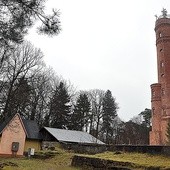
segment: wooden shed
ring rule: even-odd
[[[42,131],[40,131],[43,137],[43,141],[54,141],[68,143],[74,143],[81,144],[79,143],[88,144],[106,144],[96,138],[90,134],[86,132],[73,130],[61,129],[55,128],[45,127],[40,130]]]

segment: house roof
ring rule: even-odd
[[[86,132],[71,130],[61,129],[45,127],[43,128],[47,131],[59,141],[62,142],[73,142],[78,143],[95,144],[106,144],[102,142],[88,133]]]
[[[2,132],[6,126],[12,119],[14,116],[11,116],[9,117],[4,121],[0,123],[0,134],[2,134]]]
[[[39,132],[39,127],[36,121],[32,120],[28,120],[22,119],[24,125],[27,132],[27,138],[30,139],[42,139],[42,138]]]
[[[26,120],[21,118],[20,114],[16,113],[18,114],[13,115],[1,123],[0,124],[0,135],[1,135],[3,131],[9,122],[12,121],[13,118],[17,115],[18,115],[21,121],[23,121],[20,123],[22,123],[24,127],[23,127],[26,132],[26,137],[29,139],[38,139],[38,140],[42,139],[40,134],[39,132],[39,128],[37,123],[35,122],[37,121],[30,120]]]

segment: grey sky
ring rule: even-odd
[[[79,90],[100,89],[105,90],[110,89],[113,95],[118,103],[120,108],[117,114],[124,120],[128,120],[142,111],[146,108],[150,108],[150,84],[157,82],[156,52],[154,27],[155,25],[155,14],[160,15],[163,7],[170,13],[170,0],[84,0],[48,0],[46,4],[47,10],[48,12],[52,8],[60,9],[61,17],[62,32],[58,36],[50,38],[46,36],[37,35],[34,29],[30,30],[29,34],[26,38],[32,42],[37,47],[41,48],[45,56],[45,60],[47,64],[53,67],[57,74],[62,76],[65,80],[70,80],[73,85]]]

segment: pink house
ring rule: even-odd
[[[0,155],[13,156],[23,156],[24,151],[28,151],[28,148],[34,148],[37,150],[41,149],[40,148],[40,144],[39,131],[38,126],[35,126],[35,123],[31,123],[33,122],[31,121],[22,120],[21,116],[19,114],[15,114],[15,115],[4,122],[0,125]],[[32,125],[32,129],[30,129],[31,127]]]

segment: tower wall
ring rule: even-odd
[[[151,106],[152,104],[152,130],[150,133],[150,144],[157,145],[165,145],[167,140],[166,136],[167,126],[168,122],[170,118],[170,18],[165,9],[162,10],[163,15],[159,17],[156,21],[155,27],[156,39],[157,59],[158,79],[158,83],[151,85],[152,95]],[[159,95],[158,93],[159,90]],[[159,138],[160,140],[157,139]]]
[[[161,142],[161,123],[160,125],[161,119],[161,84],[157,83],[156,84],[152,84],[151,87],[151,94],[152,98],[151,99],[152,115],[152,131],[150,133],[150,144],[153,145],[159,145]]]
[[[156,21],[155,29],[156,35],[156,41],[157,55],[157,59],[158,77],[158,83],[162,84],[161,85],[161,96],[163,113],[163,117],[167,116],[168,114],[170,117],[170,18],[161,18]]]

